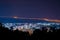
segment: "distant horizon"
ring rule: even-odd
[[[43,19],[51,19],[56,20],[60,20],[60,19],[53,18],[43,17],[44,18],[36,17],[26,17],[14,16],[0,16],[0,18],[18,18],[16,19],[21,18],[26,19],[24,18],[28,19],[32,18],[30,19],[40,19],[38,18]]]
[[[30,21],[33,22],[36,21],[36,22],[41,22],[39,20],[49,21],[49,22],[57,22],[60,23],[60,20],[59,19],[49,19],[49,18],[26,18],[26,17],[23,18],[23,17],[18,17],[18,16],[11,16],[11,17],[7,17],[7,16],[0,16],[0,23],[1,21],[3,22],[3,21],[10,21],[12,19],[13,21],[20,21],[21,22],[22,21],[22,22],[24,21],[24,22],[26,21],[27,22],[27,21]],[[21,19],[21,20],[18,20]],[[2,20],[4,20],[2,21]],[[7,18],[7,19],[6,18]],[[25,21],[24,20],[25,20]]]

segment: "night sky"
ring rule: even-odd
[[[35,18],[45,18],[56,19],[60,19],[60,1],[58,0],[0,0],[0,16],[16,16],[23,17],[32,18],[30,17]]]

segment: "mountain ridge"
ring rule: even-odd
[[[0,18],[0,23],[35,23],[39,22],[37,23],[42,22],[49,22],[44,20],[43,20],[31,19],[24,19],[12,18]]]

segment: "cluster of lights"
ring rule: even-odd
[[[12,26],[14,31],[15,30],[18,29],[18,30],[25,29],[41,29],[39,28],[49,26],[56,25],[60,25],[60,23],[3,23],[3,25],[7,28],[11,29]]]

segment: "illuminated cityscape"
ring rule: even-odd
[[[55,23],[54,19],[53,21],[49,21],[53,19],[49,19],[44,18],[40,19],[41,18],[22,18],[15,16],[11,18],[3,18],[5,17],[1,18],[0,19],[1,23],[2,21],[3,26],[11,30],[17,30],[18,29],[19,30],[23,30],[24,31],[28,29],[30,29],[34,31],[35,29],[39,29],[42,30],[42,27],[55,27],[55,29],[60,29],[60,24],[57,20]],[[11,28],[12,28],[13,29],[11,29]]]
[[[51,40],[58,39],[56,40],[60,39],[60,0],[0,0],[0,39],[5,40],[10,40],[8,39],[13,40],[42,40],[40,39],[45,40]]]
[[[4,26],[9,29],[11,29],[12,26],[14,28],[11,30],[17,30],[15,29],[21,30],[21,29],[25,30],[26,29],[30,29],[34,30],[37,29],[41,29],[43,27],[50,27],[48,26],[52,27],[56,27],[56,28],[60,27],[60,23],[3,23],[3,27]]]

